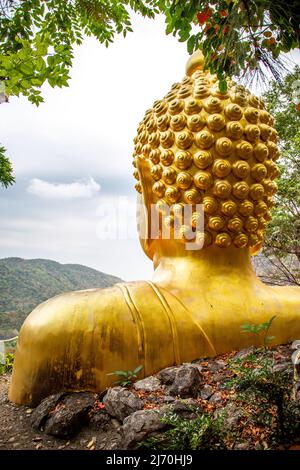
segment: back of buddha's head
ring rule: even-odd
[[[276,143],[277,134],[273,126],[273,118],[266,110],[263,102],[241,86],[229,81],[227,93],[220,93],[218,78],[202,69],[202,55],[198,53],[191,58],[187,65],[187,73],[181,83],[175,83],[164,98],[155,102],[152,109],[148,110],[139,126],[135,140],[134,163],[135,168],[134,175],[137,180],[136,189],[142,194],[147,206],[154,204],[162,213],[163,223],[172,227],[180,208],[185,204],[192,204],[193,211],[190,223],[192,227],[197,219],[196,204],[203,204],[204,218],[204,245],[247,247],[253,248],[261,244],[267,224],[270,219],[270,209],[273,205],[272,198],[278,188],[273,180],[280,174],[274,161],[280,156]],[[169,214],[165,215],[164,210],[165,205],[172,206]],[[184,229],[181,238],[184,240]]]

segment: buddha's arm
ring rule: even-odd
[[[137,329],[123,295],[118,287],[107,289],[99,289],[75,292],[60,295],[38,306],[27,318],[20,332],[10,393],[10,400],[19,403],[34,404],[47,395],[63,390],[83,390],[98,391],[104,389],[117,378],[106,374],[117,369],[129,369],[136,366],[141,360],[139,356],[137,336]]]
[[[133,369],[142,363],[143,367],[142,375],[149,375],[166,366],[194,359],[200,355],[213,355],[214,352],[202,331],[189,316],[185,308],[175,301],[169,304],[162,292],[151,283],[143,282],[120,284],[112,288],[81,291],[61,295],[49,300],[35,309],[26,320],[20,332],[10,393],[10,399],[16,403],[35,404],[47,395],[64,390],[88,390],[98,392],[111,385],[118,377],[106,375],[116,370],[124,370]]]

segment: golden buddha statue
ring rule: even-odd
[[[149,222],[150,207],[155,205],[164,225],[172,230],[184,203],[194,208],[201,203],[204,213],[204,230],[194,232],[196,242],[204,245],[202,249],[187,249],[186,238],[189,229],[195,227],[199,213],[192,212],[190,224],[182,224],[179,238],[143,237],[141,243],[144,251],[154,262],[154,276],[152,282],[141,281],[118,284],[111,288],[80,291],[60,295],[43,303],[28,316],[20,332],[9,396],[13,402],[34,405],[47,395],[64,390],[100,392],[113,383],[114,377],[107,374],[117,370],[128,370],[142,364],[145,377],[167,366],[246,347],[257,342],[257,338],[241,333],[241,324],[264,323],[276,314],[271,330],[274,344],[284,343],[300,337],[300,289],[293,287],[271,287],[263,284],[254,274],[250,257],[261,248],[276,189],[275,179],[279,174],[275,162],[279,155],[273,120],[261,100],[252,95],[243,87],[229,81],[226,94],[219,91],[217,77],[203,70],[203,58],[199,51],[190,58],[183,82],[174,84],[164,99],[155,102],[140,124],[135,142],[134,160],[136,187],[148,211],[141,223],[142,227]]]

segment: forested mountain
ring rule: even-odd
[[[52,260],[42,259],[35,259],[27,260],[20,258],[5,258],[0,260],[0,339],[15,335],[26,317],[38,304],[54,296],[63,292],[99,287],[108,287],[122,280],[118,278],[85,266],[77,264],[61,264]]]

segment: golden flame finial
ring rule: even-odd
[[[198,70],[202,70],[204,65],[204,58],[203,53],[199,50],[197,51],[191,55],[186,65],[186,75],[191,76],[192,76],[195,71]]]

